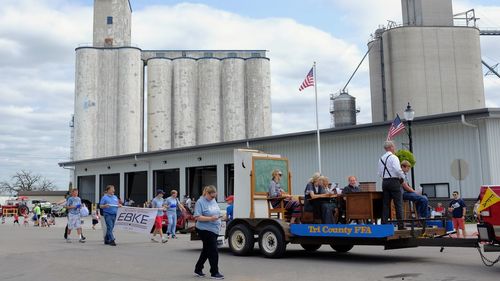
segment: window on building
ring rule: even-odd
[[[157,57],[165,57],[165,53],[163,52],[156,52],[155,55]]]
[[[234,164],[228,164],[224,165],[224,178],[225,188],[224,192],[225,197],[229,196],[230,195],[234,195]]]
[[[204,57],[210,57],[210,58],[214,56],[215,55],[211,52],[204,52]]]
[[[121,199],[120,196],[120,175],[121,174],[118,173],[114,174],[106,174],[100,175],[100,177],[99,198],[101,198],[107,185],[113,185],[115,188],[115,195]]]
[[[109,25],[113,24],[113,17],[112,16],[108,16],[107,19],[107,24]]]
[[[132,200],[134,202],[131,206],[137,206],[142,207],[147,200],[147,171],[143,171],[139,172],[135,172],[125,173],[125,200],[128,201]]]
[[[233,58],[237,57],[237,53],[235,52],[229,52],[228,55],[228,57]]]
[[[422,188],[422,193],[427,195],[428,198],[450,198],[450,194],[449,185],[448,183],[431,183],[427,184],[421,184]]]
[[[257,52],[252,52],[251,55],[251,57],[257,58],[261,57],[261,53]]]
[[[186,57],[187,55],[188,54],[184,51],[181,52],[182,57]]]
[[[97,176],[94,175],[90,176],[78,176],[77,183],[77,188],[79,193],[79,197],[83,200],[87,200],[93,203],[96,203],[95,194],[96,190],[95,189],[95,181],[96,177]]]
[[[177,190],[179,193],[180,179],[180,169],[166,169],[164,170],[157,170],[153,172],[153,191],[152,193],[154,197],[157,189],[161,189],[166,192],[166,197],[170,196],[170,192],[173,190]]]
[[[217,186],[217,166],[204,166],[202,167],[194,167],[186,168],[186,192],[190,197],[195,199],[199,198],[202,194],[203,188],[208,185],[212,185]]]

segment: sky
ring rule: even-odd
[[[271,60],[271,81],[273,134],[315,130],[314,91],[311,87],[299,94],[298,88],[315,60],[317,64],[318,96],[320,128],[330,128],[329,95],[337,93],[342,88],[365,53],[371,32],[389,20],[401,23],[401,0],[251,0],[176,1],[172,0],[132,0],[132,44],[143,49],[266,49]],[[7,180],[17,171],[24,169],[40,174],[53,181],[60,190],[68,187],[69,172],[59,167],[56,163],[69,160],[70,134],[69,122],[73,113],[74,95],[75,48],[92,42],[92,0],[2,0],[0,7],[0,181]],[[496,0],[454,0],[454,14],[475,8],[479,27],[500,27],[500,3]],[[371,115],[368,64],[366,60],[348,87],[349,93],[355,97],[359,108],[358,123],[371,123]],[[500,62],[500,37],[481,37],[482,58],[493,65]],[[487,107],[500,107],[500,78],[487,75],[484,80]]]

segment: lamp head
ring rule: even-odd
[[[404,112],[404,116],[407,121],[413,121],[415,113],[415,112],[412,108],[409,102],[408,103],[406,110]]]

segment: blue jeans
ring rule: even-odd
[[[113,230],[115,222],[116,216],[116,214],[108,214],[104,213],[104,217],[106,225],[107,230],[106,228],[105,242],[110,242],[115,240],[115,238],[113,235]]]
[[[416,203],[416,207],[418,214],[420,218],[427,218],[428,216],[428,201],[427,197],[418,194],[414,192],[404,192],[403,195],[403,200],[406,200],[411,201]]]
[[[176,212],[172,212],[168,211],[167,214],[168,219],[168,223],[167,234],[175,235],[176,231],[176,228],[177,216]]]

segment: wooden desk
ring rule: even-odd
[[[382,192],[371,191],[369,192],[355,192],[344,195],[346,199],[346,218],[348,222],[353,219],[359,219],[364,220],[368,219],[375,220],[382,217],[382,199],[383,197]]]

